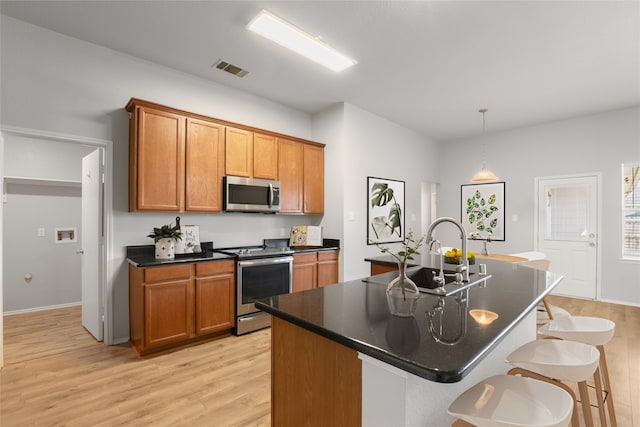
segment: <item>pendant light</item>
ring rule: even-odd
[[[475,183],[479,183],[490,182],[498,181],[499,179],[491,170],[486,168],[485,159],[484,160],[485,155],[484,148],[484,141],[483,144],[483,161],[481,170],[474,174],[470,181]],[[482,135],[484,138],[485,130],[485,114],[489,109],[484,108],[477,111],[482,113],[483,122]]]

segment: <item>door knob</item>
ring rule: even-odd
[[[84,254],[84,250],[81,249],[79,250],[74,251],[78,254]]]
[[[597,245],[593,242],[589,242],[589,246],[593,247]]]

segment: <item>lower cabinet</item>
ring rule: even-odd
[[[235,262],[231,260],[224,260],[140,268],[130,265],[129,269],[130,315],[130,342],[139,354],[143,354],[177,345],[181,345],[208,335],[230,331],[233,326],[235,296],[234,289]]]
[[[338,260],[339,250],[328,250],[330,251],[306,252],[293,255],[293,292],[296,292],[338,283]]]

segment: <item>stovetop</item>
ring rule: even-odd
[[[276,247],[254,246],[247,246],[249,247],[226,248],[216,249],[213,251],[234,256],[240,259],[259,258],[285,256],[293,254],[294,252],[290,247]]]

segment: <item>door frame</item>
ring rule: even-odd
[[[114,279],[112,269],[109,260],[113,259],[112,249],[113,235],[112,179],[113,169],[113,142],[109,140],[31,129],[9,126],[0,126],[0,133],[49,140],[60,142],[92,146],[104,149],[104,234],[104,249],[103,254],[99,261],[102,266],[102,297],[103,305],[102,309],[104,317],[103,322],[103,341],[105,345],[113,345],[112,308],[113,304],[111,294]],[[0,298],[0,315],[3,311],[2,302]],[[0,334],[4,333],[0,327]],[[4,145],[2,153],[4,158]],[[0,247],[2,242],[0,238]]]
[[[539,249],[538,239],[539,235],[539,195],[538,193],[540,181],[547,180],[585,178],[596,178],[596,233],[597,237],[596,256],[596,292],[595,301],[601,300],[602,254],[602,172],[592,172],[590,173],[584,173],[564,175],[558,175],[538,177],[534,177],[534,219],[533,223],[534,229],[534,247],[537,252]],[[553,267],[550,268],[553,272]]]

